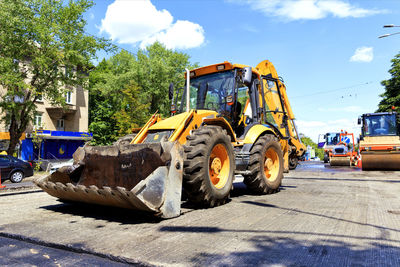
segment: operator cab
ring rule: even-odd
[[[399,127],[397,115],[398,114],[390,112],[391,113],[384,113],[364,114],[359,120],[359,124],[363,123],[362,130],[362,136],[394,136],[399,134]]]
[[[190,84],[190,90],[189,105],[190,109],[205,110],[212,110],[217,112],[219,116],[224,117],[231,125],[237,136],[242,136],[246,125],[251,123],[252,114],[252,110],[249,104],[248,87],[243,82],[242,73],[242,69],[235,68],[222,71],[208,73],[201,75],[191,75]],[[179,114],[185,111],[186,103],[186,83],[185,86],[177,90],[176,93],[170,88],[170,99],[177,99],[177,106],[180,108],[176,110]],[[216,68],[224,69],[226,65],[220,65]],[[172,109],[176,109],[174,104]],[[171,95],[171,92],[177,95]]]
[[[280,92],[280,88],[284,86],[282,80],[274,79],[271,75],[261,76],[256,69],[242,65],[225,62],[224,63],[208,66],[190,71],[190,84],[189,109],[206,110],[211,110],[215,111],[229,122],[238,139],[242,139],[253,125],[258,124],[263,124],[275,129],[277,133],[287,131],[287,115]],[[186,102],[186,84],[175,92],[170,85],[170,98],[173,102],[171,111],[174,113],[180,113],[185,112]],[[268,105],[266,102],[267,97],[269,101]]]

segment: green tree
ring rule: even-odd
[[[150,104],[150,114],[158,111],[164,116],[169,116],[170,112],[170,102],[168,98],[168,89],[171,82],[175,83],[175,87],[180,87],[184,85],[184,78],[185,68],[191,69],[199,67],[197,63],[193,64],[190,63],[188,54],[167,49],[160,43],[156,42],[144,50],[139,50],[136,58],[134,72],[134,80],[139,87],[141,88],[145,98]]]
[[[304,136],[300,138],[302,139],[301,140],[306,147],[309,146],[311,146],[315,151],[315,155],[322,160],[323,160],[324,154],[324,152],[322,148],[318,148],[318,145],[312,141],[312,139],[308,137]]]
[[[161,44],[156,42],[143,50],[139,50],[136,56],[133,55],[123,50],[109,59],[102,61],[90,75],[90,95],[89,99],[90,115],[89,119],[90,123],[90,129],[93,133],[93,144],[100,145],[110,144],[120,136],[130,132],[131,128],[141,126],[149,119],[150,115],[157,111],[165,117],[170,116],[170,102],[168,98],[168,89],[171,81],[177,86],[183,86],[184,82],[184,74],[185,68],[195,68],[199,65],[189,63],[189,57],[187,54],[167,49]]]
[[[383,112],[392,110],[392,106],[396,107],[400,107],[400,52],[391,60],[392,66],[389,72],[392,76],[390,79],[382,81],[381,83],[385,88],[385,92],[379,96],[383,98],[379,103],[377,112]]]
[[[121,136],[131,133],[132,128],[136,128],[140,126],[144,123],[149,119],[147,112],[137,112],[142,111],[148,110],[149,104],[142,104],[139,96],[140,92],[140,88],[132,82],[128,84],[122,92],[122,106],[120,111],[116,112],[115,117],[119,130],[118,134]]]
[[[95,69],[90,73],[89,100],[89,129],[93,134],[92,144],[97,145],[106,145],[112,143],[121,135],[120,125],[122,122],[122,118],[117,119],[116,114],[126,109],[126,102],[125,98],[128,91],[128,86],[133,84],[133,70],[135,66],[135,57],[126,51],[123,50],[109,59],[101,61]],[[139,109],[135,108],[144,101],[139,93],[133,91],[132,95],[136,96],[138,102],[136,106],[131,104],[129,114],[136,112],[139,118],[146,117],[149,113],[146,107]],[[144,123],[145,119],[135,122],[138,124]],[[134,89],[131,85],[130,89],[139,91],[136,85]],[[124,120],[129,120],[129,117]]]
[[[33,118],[36,111],[36,103],[40,97],[44,97],[56,106],[66,107],[64,95],[71,87],[80,86],[86,86],[88,68],[92,65],[91,60],[95,58],[96,50],[111,48],[110,43],[104,39],[85,35],[84,29],[86,22],[83,17],[84,12],[92,6],[93,2],[89,0],[76,0],[65,3],[61,0],[0,0],[0,84],[4,89],[1,94],[0,105],[1,120],[5,123],[10,133],[10,142],[7,152],[12,154],[21,136]]]

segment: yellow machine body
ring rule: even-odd
[[[103,147],[93,147],[87,146],[78,150],[74,155],[74,168],[64,169],[40,180],[35,183],[51,195],[66,200],[94,203],[150,211],[164,218],[177,217],[180,213],[180,206],[182,186],[182,170],[185,156],[184,147],[193,131],[205,126],[219,126],[229,137],[233,148],[245,155],[250,151],[255,142],[267,134],[274,136],[279,142],[283,157],[283,169],[289,171],[289,155],[301,156],[305,151],[305,147],[299,139],[293,122],[294,116],[286,93],[286,89],[283,83],[279,78],[273,65],[268,61],[263,61],[252,69],[252,75],[261,80],[263,76],[271,75],[277,82],[278,88],[269,88],[267,83],[259,84],[259,99],[260,107],[264,109],[281,111],[268,113],[275,126],[262,123],[251,125],[246,125],[246,112],[249,107],[248,102],[240,115],[240,121],[249,128],[243,136],[238,137],[230,122],[216,111],[212,110],[194,109],[187,110],[164,119],[158,114],[154,114],[142,128],[135,130],[136,134],[128,146],[118,145]],[[195,77],[229,70],[242,69],[248,66],[225,62],[191,70],[190,76]],[[112,168],[107,166],[106,162],[111,162]],[[263,113],[260,121],[266,120]],[[132,183],[132,177],[138,175]],[[215,161],[217,170],[219,162]],[[237,173],[245,175],[245,171]],[[216,153],[220,153],[217,148]]]

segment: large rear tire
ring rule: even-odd
[[[233,149],[230,139],[225,130],[218,126],[205,126],[193,131],[191,135],[187,136],[187,142],[185,146],[185,155],[183,175],[183,187],[187,195],[189,200],[197,205],[205,207],[213,207],[226,203],[233,185],[235,164]]]
[[[283,164],[284,166],[283,154],[279,143],[275,136],[269,134],[259,138],[250,151],[250,159],[248,169],[250,171],[251,175],[244,176],[244,182],[251,191],[258,194],[270,194],[278,192],[283,178]]]

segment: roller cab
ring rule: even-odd
[[[354,151],[354,135],[351,133],[344,132],[342,131],[339,135],[338,141],[339,140],[340,140],[337,144],[332,146],[332,150],[329,153],[329,158],[330,166],[356,166],[357,152]]]
[[[400,170],[400,146],[399,123],[399,115],[395,112],[384,112],[382,113],[371,113],[362,115],[359,119],[359,124],[362,124],[361,138],[359,144],[362,163],[362,170]]]

